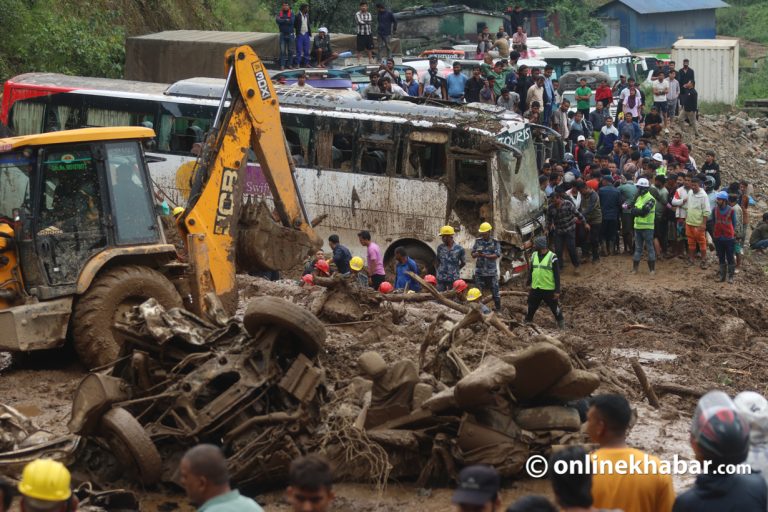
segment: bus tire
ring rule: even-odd
[[[106,365],[117,359],[124,340],[112,328],[115,322],[122,319],[132,308],[151,298],[156,299],[160,305],[167,309],[183,306],[181,297],[171,282],[160,272],[145,266],[131,265],[111,268],[102,272],[79,299],[74,307],[71,329],[74,347],[81,361],[90,369]]]

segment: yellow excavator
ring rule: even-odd
[[[0,139],[0,331],[0,351],[21,352],[57,348],[70,337],[82,362],[91,368],[107,365],[116,358],[122,341],[112,327],[137,305],[152,297],[166,308],[183,306],[198,314],[210,313],[220,304],[232,313],[237,303],[236,271],[290,269],[322,245],[303,206],[281,124],[276,93],[262,62],[248,45],[228,50],[225,57],[228,70],[224,95],[192,178],[190,198],[176,224],[185,242],[188,258],[181,262],[173,245],[167,243],[156,208],[142,145],[156,136],[151,129],[139,127],[88,128]],[[242,204],[242,190],[249,151],[253,150],[270,187],[275,204]]]

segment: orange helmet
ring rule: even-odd
[[[315,264],[315,268],[327,274],[331,273],[330,272],[330,268],[329,263],[325,260],[318,260]]]
[[[314,278],[312,274],[305,274],[307,275],[303,275],[301,279],[305,284],[312,285],[314,284]]]
[[[434,286],[435,285],[437,285],[437,280],[435,276],[430,274],[424,277],[424,281]]]
[[[380,284],[379,288],[379,292],[385,294],[389,293],[393,291],[393,285],[390,283],[385,281]]]
[[[456,292],[460,293],[467,289],[467,284],[464,280],[460,279],[459,279],[455,281],[454,282],[452,287]]]

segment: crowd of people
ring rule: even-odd
[[[692,487],[676,495],[671,474],[665,471],[658,457],[633,447],[626,441],[634,419],[630,405],[624,396],[616,394],[597,395],[578,404],[586,432],[594,448],[590,452],[581,444],[552,450],[547,472],[555,502],[542,495],[526,495],[506,507],[506,512],[604,512],[764,512],[768,506],[768,490],[764,470],[768,468],[768,400],[754,392],[741,393],[733,400],[722,391],[710,391],[699,400],[690,428],[690,445],[700,468],[709,468],[699,473]],[[260,505],[231,486],[225,453],[213,444],[200,444],[189,449],[180,460],[178,467],[179,483],[198,512],[263,512]],[[21,512],[73,512],[79,509],[79,499],[73,489],[71,472],[60,462],[50,459],[38,459],[27,464],[17,485],[0,479],[0,512],[7,512],[18,494]],[[331,464],[320,453],[297,457],[290,465],[284,500],[294,512],[328,512],[333,509],[336,494]],[[491,465],[465,466],[458,474],[451,502],[457,512],[491,512],[504,509],[501,496],[502,478]]]

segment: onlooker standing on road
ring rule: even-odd
[[[544,86],[545,90],[544,95],[543,124],[546,126],[550,126],[550,124],[553,108],[555,108],[557,97],[556,87],[555,87],[551,78],[553,73],[554,69],[551,65],[547,65],[544,69]]]
[[[371,240],[371,235],[369,231],[364,230],[358,233],[358,238],[361,245],[367,248],[367,262],[369,278],[369,284],[374,290],[378,290],[380,285],[385,281],[385,273],[382,255],[380,247]]]
[[[596,90],[595,95],[596,105],[600,102],[607,111],[609,109],[609,105],[613,103],[613,93],[611,87],[608,85],[607,80],[603,79],[600,83]]]
[[[667,102],[667,109],[665,121],[665,128],[668,129],[677,114],[677,110],[680,94],[680,84],[676,78],[677,74],[676,70],[670,70],[668,82],[668,90],[666,98]]]
[[[669,84],[665,77],[661,72],[657,74],[655,82],[654,80],[652,86],[654,106],[657,110],[657,111],[666,122],[667,104],[667,95],[669,91]]]
[[[546,237],[541,236],[534,239],[534,252],[531,258],[531,267],[528,277],[527,284],[530,288],[527,300],[527,313],[524,322],[532,322],[535,314],[543,300],[551,310],[560,329],[565,327],[563,314],[559,303],[560,287],[560,270],[556,255],[548,250]]]
[[[492,228],[491,224],[487,222],[483,222],[479,228],[480,238],[477,238],[473,246],[471,254],[476,260],[475,277],[476,282],[481,290],[490,290],[492,294],[496,312],[500,311],[501,307],[498,277],[498,260],[501,256],[501,251],[500,244],[496,239],[492,238]]]
[[[735,261],[735,251],[736,223],[735,212],[732,207],[728,204],[728,193],[725,191],[719,191],[716,196],[716,205],[714,209],[714,228],[713,237],[719,263],[719,281],[722,282],[726,281],[726,276],[729,283],[733,283],[736,266]]]
[[[603,254],[607,256],[611,254],[616,254],[619,220],[622,209],[622,199],[621,192],[613,184],[613,179],[611,175],[604,175],[601,179],[601,185],[597,192],[600,200],[602,215],[602,229],[601,238],[604,243]]]
[[[568,117],[568,112],[570,107],[570,103],[567,99],[563,99],[558,109],[553,112],[551,124],[553,129],[559,133],[563,141],[568,141],[570,137],[570,121]]]
[[[683,122],[687,121],[694,132],[695,136],[699,136],[697,124],[698,98],[698,94],[695,88],[695,81],[691,79],[684,87],[686,92],[684,97],[681,101],[683,109],[682,113],[683,117]]]
[[[651,275],[655,275],[655,266],[656,256],[653,238],[655,218],[655,206],[656,202],[649,190],[650,184],[646,178],[640,178],[636,184],[638,192],[634,202],[627,205],[633,218],[633,224],[635,235],[635,249],[633,257],[633,264],[632,273],[636,274],[638,270],[643,251],[643,247],[646,246],[648,253],[648,265]]]
[[[706,222],[711,213],[711,208],[707,194],[701,187],[701,180],[697,177],[691,180],[691,189],[687,196],[686,221],[686,236],[688,240],[688,250],[689,254],[688,261],[689,265],[693,265],[697,247],[698,246],[701,256],[701,269],[707,269],[706,253],[707,249],[706,232]]]
[[[643,105],[642,97],[636,88],[633,83],[621,93],[622,111],[626,117],[626,113],[632,114],[632,117],[639,119],[640,117],[641,108]]]
[[[601,131],[605,125],[607,119],[612,119],[608,109],[604,107],[602,102],[597,102],[594,109],[589,115],[589,121],[592,126],[593,132],[590,136],[598,142]]]
[[[588,250],[591,248],[592,263],[599,263],[600,249],[600,241],[602,217],[602,213],[600,199],[597,193],[590,187],[585,185],[584,181],[577,181],[576,187],[582,195],[581,206],[581,211],[587,222],[591,227],[585,238],[582,247],[582,254],[585,261]]]
[[[198,507],[198,512],[263,512],[262,508],[252,499],[240,495],[239,491],[230,488],[227,462],[219,447],[209,444],[200,444],[187,451],[181,460],[179,467],[180,482],[192,504]]]
[[[286,490],[286,498],[293,512],[325,512],[329,511],[335,498],[334,492],[332,488],[333,482],[333,475],[329,464],[322,456],[311,454],[297,459],[291,463],[289,471],[289,485]]]
[[[465,252],[464,248],[457,244],[454,239],[455,231],[451,225],[441,226],[440,233],[442,242],[437,248],[437,290],[441,292],[451,289],[454,282],[460,278],[460,270],[466,265]]]
[[[577,111],[582,113],[584,118],[588,118],[590,111],[591,95],[592,97],[593,91],[587,85],[585,77],[579,80],[580,86],[575,91],[575,98],[577,101]]]
[[[294,27],[296,42],[296,65],[299,67],[305,67],[309,66],[311,56],[310,52],[312,39],[311,26],[311,18],[309,14],[309,6],[306,4],[302,4],[299,11],[294,18]]]
[[[454,62],[453,67],[453,73],[446,77],[446,86],[448,98],[455,103],[461,103],[464,101],[465,93],[465,89],[468,79],[461,71],[461,64],[458,62]]]
[[[609,461],[610,467],[617,468],[619,464],[632,466],[633,461],[650,461],[642,467],[645,472],[639,473],[632,471],[600,471],[593,475],[592,486],[593,507],[600,509],[619,509],[625,512],[671,512],[675,497],[671,475],[658,473],[662,463],[657,457],[627,446],[626,439],[632,416],[632,411],[628,402],[623,396],[614,394],[593,396],[587,415],[586,431],[591,440],[599,445],[598,449],[591,454],[591,462],[598,465],[592,467],[601,467],[601,461]]]
[[[697,476],[693,487],[679,495],[674,503],[673,512],[759,511],[766,510],[768,502],[768,492],[765,481],[759,471],[750,474],[728,471],[725,467],[743,463],[748,457],[750,445],[750,428],[746,420],[739,414],[738,409],[728,395],[721,391],[711,391],[699,399],[691,427],[690,444],[701,466],[711,469]]]
[[[294,32],[294,17],[289,4],[283,1],[281,9],[275,18],[279,31],[279,52],[280,69],[284,70],[286,66],[293,67]]]
[[[683,67],[678,71],[677,78],[681,86],[681,87],[685,87],[687,84],[695,79],[695,75],[694,70],[689,67],[689,60],[684,58],[683,63]],[[681,91],[681,95],[686,94],[684,91]]]
[[[392,11],[387,9],[383,4],[377,2],[376,6],[378,13],[378,28],[377,32],[378,38],[378,53],[377,58],[381,61],[382,59],[391,57],[392,53],[391,46],[391,37],[396,33],[397,25],[397,21]]]
[[[579,262],[578,256],[576,252],[576,220],[578,219],[585,224],[585,229],[589,230],[590,226],[586,222],[584,217],[571,200],[567,198],[567,190],[562,186],[558,186],[553,196],[547,211],[547,222],[550,228],[550,231],[554,232],[555,250],[556,255],[562,271],[563,265],[563,248],[566,247],[569,253],[575,272],[578,272]]]
[[[352,257],[349,249],[340,243],[339,235],[333,234],[328,237],[330,247],[332,250],[332,259],[339,273],[345,276],[350,274],[350,261]]]
[[[552,471],[549,476],[556,501],[561,512],[607,512],[599,511],[593,508],[592,487],[593,474],[588,471],[572,471],[564,472]],[[549,460],[549,467],[553,468],[563,465],[569,468],[574,467],[574,464],[583,464],[589,455],[582,446],[577,445],[563,448],[553,453]]]
[[[359,5],[359,10],[355,15],[355,19],[357,30],[356,47],[358,60],[360,57],[360,52],[364,51],[368,54],[369,63],[373,63],[372,51],[374,47],[373,42],[371,26],[372,22],[372,16],[368,9],[368,3],[365,1],[361,1]]]
[[[605,125],[601,128],[598,139],[597,150],[598,154],[609,154],[614,147],[616,141],[619,140],[619,133],[613,122],[613,118],[609,115],[605,120]]]
[[[715,181],[714,188],[719,191],[721,184],[720,166],[716,161],[716,156],[714,151],[708,150],[705,157],[705,161],[701,168],[702,172],[709,176],[713,177]]]

